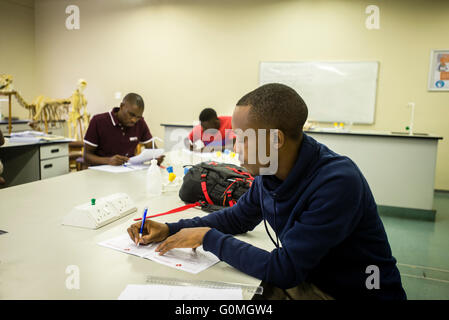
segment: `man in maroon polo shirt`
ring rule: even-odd
[[[148,127],[142,116],[144,109],[144,102],[141,96],[135,93],[129,93],[123,99],[119,107],[114,108],[110,111],[105,113],[95,115],[91,120],[84,138],[84,161],[89,165],[121,165],[127,162],[129,158],[135,155],[136,148],[139,143],[144,145],[147,148],[153,148],[152,136]],[[158,159],[159,164],[163,157]]]

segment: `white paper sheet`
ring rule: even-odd
[[[43,136],[47,135],[43,132],[37,131],[23,131],[21,132],[17,132],[11,133],[11,137],[30,137]]]
[[[243,300],[242,289],[237,288],[233,289],[225,288],[208,288],[193,286],[176,286],[153,284],[146,285],[128,285],[118,298],[120,300]]]
[[[151,160],[151,159],[160,157],[164,152],[164,149],[144,149],[140,154],[129,159],[129,163],[132,164],[138,164]]]
[[[114,173],[120,173],[136,171],[140,170],[144,170],[150,167],[148,166],[150,165],[142,165],[135,164],[131,165],[127,165],[117,166],[107,165],[93,166],[89,167],[89,169],[94,170],[107,172]]]
[[[206,269],[220,261],[216,256],[209,252],[204,251],[201,246],[194,251],[190,248],[179,248],[171,250],[162,256],[159,255],[155,250],[159,243],[156,243],[145,246],[141,245],[137,246],[135,244],[130,238],[128,234],[125,234],[118,237],[105,241],[99,243],[99,245],[126,253],[134,255],[157,262],[164,265],[191,273],[196,274]]]
[[[15,132],[10,134],[9,143],[33,143],[49,141],[64,141],[65,137],[61,136],[45,134],[44,132],[34,131],[25,131],[21,132]]]

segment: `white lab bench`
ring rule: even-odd
[[[413,135],[389,132],[371,131],[353,131],[329,129],[306,130],[305,132],[319,142],[324,144],[337,153],[351,158],[362,171],[369,184],[378,205],[422,210],[435,214],[433,207],[433,199],[438,142],[442,137],[431,135]],[[182,135],[187,136],[194,126],[186,124],[160,124],[165,127],[164,149],[171,150],[180,140]]]

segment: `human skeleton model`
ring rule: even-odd
[[[68,123],[69,133],[69,137],[78,140],[83,140],[84,132],[87,128],[90,120],[90,115],[87,111],[87,101],[83,93],[84,90],[87,84],[85,80],[80,79],[78,83],[78,87],[73,94],[71,98],[72,109],[69,114]]]
[[[0,73],[0,91],[11,91],[12,89],[12,76],[10,75],[1,75]]]

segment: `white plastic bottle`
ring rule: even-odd
[[[162,191],[162,178],[161,174],[160,169],[157,164],[157,160],[153,159],[152,161],[151,159],[151,164],[147,172],[147,195],[150,196],[157,196],[161,195]]]

